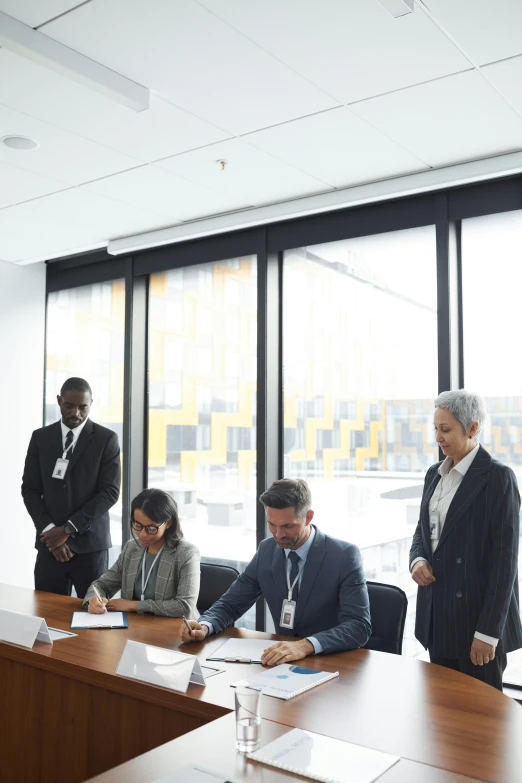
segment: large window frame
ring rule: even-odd
[[[522,209],[522,175],[516,175],[495,180],[318,214],[314,216],[277,222],[263,226],[184,242],[115,258],[103,250],[47,262],[47,293],[120,278],[125,278],[124,412],[122,498],[123,543],[129,536],[124,520],[129,518],[130,501],[146,484],[148,440],[147,434],[148,404],[147,354],[148,334],[148,286],[151,273],[247,255],[256,255],[258,271],[258,313],[257,336],[258,353],[257,438],[257,495],[276,479],[282,477],[283,465],[282,312],[283,274],[283,252],[293,248],[431,225],[435,225],[436,241],[438,327],[438,390],[464,387],[462,293],[461,224],[462,219]],[[263,509],[258,503],[256,522],[256,545],[267,536]],[[264,605],[259,601],[256,613],[256,628],[265,630]]]

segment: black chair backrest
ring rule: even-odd
[[[395,586],[381,583],[368,581],[367,584],[371,614],[372,634],[364,648],[368,649],[401,655],[402,651],[402,643],[408,602],[407,597],[403,590]]]
[[[239,573],[234,567],[214,564],[201,563],[201,576],[200,591],[197,606],[200,613],[204,612],[217,600],[224,594],[239,575]]]

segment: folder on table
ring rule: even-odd
[[[71,624],[71,629],[119,629],[128,627],[127,612],[107,612],[103,614],[94,614],[87,612],[74,612]]]

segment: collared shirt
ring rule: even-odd
[[[66,426],[62,419],[60,422],[61,426],[63,451],[65,451],[66,446],[65,444],[68,433],[71,432],[73,433],[73,439],[72,444],[68,452],[69,456],[73,453],[78,439],[88,420],[88,416],[82,423],[75,428],[70,428]]]
[[[441,477],[430,500],[429,507],[430,514],[435,512],[439,513],[439,537],[442,532],[450,505],[463,479],[477,455],[479,448],[479,444],[467,454],[467,455],[454,466],[452,458],[446,457],[439,467],[438,472]],[[495,647],[499,640],[476,631],[474,637]],[[412,561],[410,568],[411,571],[417,562],[427,562],[420,556]],[[440,539],[431,539],[432,553],[436,549]]]
[[[311,531],[307,540],[301,547],[294,551],[298,554],[300,559],[298,563],[299,574],[298,583],[300,588],[306,560],[316,534],[315,527],[311,524]],[[310,641],[314,648],[315,654],[320,654],[324,648],[315,637],[305,637]],[[292,550],[288,549],[284,549],[286,560],[288,580],[290,575],[291,565],[291,561],[287,558]],[[204,620],[201,624],[207,626],[209,630],[209,635],[213,633],[213,627],[211,623]]]
[[[68,459],[72,454],[75,448],[78,439],[84,427],[88,420],[88,416],[77,428],[70,428],[65,425],[62,419],[60,421],[62,436],[62,446],[64,453],[66,448],[66,439],[69,432],[73,432],[73,440],[66,456]],[[55,527],[54,523],[51,523],[42,530],[42,534]],[[69,523],[77,530],[76,526],[69,520]]]

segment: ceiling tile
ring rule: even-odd
[[[98,143],[145,161],[168,156],[227,138],[229,134],[153,95],[149,110],[136,112],[76,82],[5,49],[0,49],[0,103]]]
[[[469,63],[457,48],[418,6],[413,13],[395,20],[376,0],[287,0],[266,0],[257,3],[240,0],[202,0],[203,5],[340,101],[347,103],[451,74],[469,67]]]
[[[427,4],[434,17],[457,42],[476,65],[502,59],[522,53],[522,0],[429,0]]]
[[[165,219],[155,215],[79,189],[75,188],[64,192],[53,194],[34,201],[0,210],[0,258],[7,261],[16,262],[58,254],[99,243],[118,237],[156,229],[165,225]]]
[[[522,55],[490,65],[484,66],[481,70],[492,83],[513,106],[518,112],[522,114]]]
[[[240,201],[239,197],[229,196],[194,183],[154,166],[143,166],[84,186],[85,190],[143,209],[147,209],[173,220],[187,220],[230,211],[239,207],[250,206]]]
[[[116,151],[84,139],[22,113],[0,105],[0,138],[6,135],[17,135],[26,136],[40,143],[40,148],[27,152],[22,152],[10,149],[0,143],[0,161],[11,164],[40,175],[56,179],[69,184],[76,184],[105,176],[136,166],[141,161]]]
[[[176,156],[159,162],[154,165],[206,187],[238,200],[243,206],[264,204],[330,190],[328,184],[305,173],[238,139],[234,139]],[[223,171],[217,161],[223,159],[228,163]]]
[[[4,163],[0,163],[0,210],[4,207],[40,197],[55,192],[66,189],[67,185],[38,175]]]
[[[353,111],[432,166],[446,165],[522,149],[522,120],[481,76],[475,70],[365,101],[350,106]]]
[[[7,14],[32,27],[36,27],[77,6],[83,0],[0,0],[0,11]]]
[[[93,0],[72,13],[46,26],[44,32],[55,39],[147,87],[182,108],[236,135],[333,107],[337,102],[191,0],[149,0],[145,3],[141,0]]]
[[[343,187],[421,170],[428,168],[423,162],[390,140],[344,107],[332,110],[254,133],[246,136],[244,140],[336,187]]]

